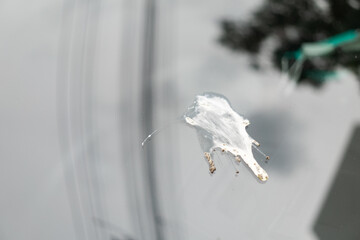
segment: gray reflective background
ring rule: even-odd
[[[220,32],[218,22],[223,17],[247,17],[261,1],[197,1],[141,0],[123,1],[104,0],[52,1],[37,0],[32,2],[16,1],[1,1],[0,6],[0,85],[0,190],[0,239],[269,239],[359,239],[360,214],[358,178],[360,105],[359,85],[354,76],[340,69],[340,79],[330,81],[320,90],[300,85],[289,95],[285,96],[279,89],[281,74],[272,68],[266,48],[261,56],[262,71],[255,71],[248,66],[252,59],[245,55],[235,54],[216,43]],[[216,174],[210,176],[195,131],[176,121],[191,103],[196,95],[207,91],[217,92],[227,96],[235,110],[249,119],[252,124],[247,128],[251,136],[261,143],[261,149],[272,157],[269,162],[259,161],[271,177],[266,184],[260,184],[244,165],[240,165],[238,177],[228,158],[218,154]],[[152,130],[169,125],[152,140],[143,150],[140,143]]]

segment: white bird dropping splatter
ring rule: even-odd
[[[209,164],[209,169],[212,174],[216,169],[213,159],[213,153],[216,149],[220,149],[223,152],[227,152],[233,155],[235,160],[239,162],[242,158],[255,175],[257,177],[264,182],[268,180],[268,175],[264,169],[258,164],[253,155],[252,150],[252,144],[259,145],[256,141],[249,136],[245,128],[250,124],[249,120],[245,119],[233,110],[229,102],[224,96],[213,93],[205,93],[202,95],[198,95],[194,102],[183,116],[186,123],[190,125],[196,129],[203,149],[205,153],[205,157]]]

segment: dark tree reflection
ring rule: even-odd
[[[266,0],[253,14],[252,18],[245,21],[240,21],[229,19],[224,19],[221,23],[222,33],[219,39],[220,43],[229,48],[235,51],[244,51],[254,55],[258,54],[265,39],[269,37],[274,37],[277,41],[276,47],[272,51],[274,64],[277,68],[281,68],[281,59],[285,53],[299,49],[303,43],[320,41],[346,31],[360,28],[360,0],[326,0],[322,1],[306,0]],[[315,71],[332,71],[336,67],[341,65],[352,71],[359,77],[360,51],[352,51],[346,53],[338,49],[325,57],[320,57],[305,62],[304,67],[299,82],[308,82],[315,86],[320,86],[324,83],[315,76],[307,73]],[[323,2],[321,7],[318,2]]]

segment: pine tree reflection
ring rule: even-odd
[[[299,49],[303,43],[314,42],[320,41],[348,30],[360,28],[360,1],[328,0],[320,1],[324,4],[319,5],[319,1],[309,0],[267,0],[264,4],[255,11],[252,18],[247,21],[240,21],[225,19],[221,22],[222,33],[218,41],[225,46],[235,51],[244,51],[254,55],[258,53],[265,39],[269,37],[275,37],[278,42],[276,47],[272,50],[274,66],[281,68],[281,59],[285,53]],[[315,86],[321,86],[324,81],[320,78],[318,74],[310,74],[320,70],[324,75],[339,66],[345,67],[359,76],[360,52],[355,50],[347,54],[340,50],[337,50],[330,55],[305,62],[303,70],[299,80],[301,82],[308,82]]]

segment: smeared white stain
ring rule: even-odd
[[[248,120],[241,116],[233,110],[229,102],[224,96],[213,93],[207,93],[196,96],[195,100],[183,116],[186,123],[196,129],[203,149],[205,153],[205,157],[209,164],[209,169],[212,174],[216,169],[213,159],[213,154],[215,150],[228,153],[233,156],[236,161],[240,162],[242,159],[257,177],[264,182],[268,180],[268,175],[264,169],[258,164],[253,155],[252,150],[252,145],[260,146],[258,142],[257,142],[248,135],[246,128],[250,123]]]

